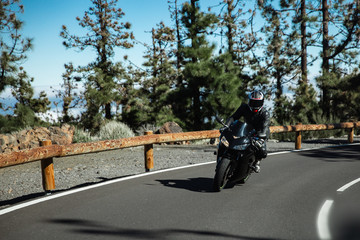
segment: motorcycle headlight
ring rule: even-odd
[[[220,141],[225,147],[229,147],[229,143],[227,139],[226,140],[225,136],[223,136]]]

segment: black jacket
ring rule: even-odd
[[[265,139],[269,138],[269,133],[270,115],[268,111],[263,107],[258,113],[253,113],[248,105],[248,104],[243,103],[227,121],[227,125],[229,125],[234,121],[239,119],[242,117],[244,117],[246,123],[247,123],[253,126],[257,133],[258,137]]]

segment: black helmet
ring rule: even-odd
[[[263,108],[264,100],[264,94],[260,91],[255,90],[249,94],[249,102],[248,104],[250,108],[253,113],[257,113]]]

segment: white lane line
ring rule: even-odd
[[[337,192],[342,192],[354,185],[359,182],[360,182],[360,178],[357,179],[352,181],[346,184],[337,190]]]
[[[329,215],[330,209],[334,201],[332,200],[326,200],[321,209],[318,215],[317,222],[318,235],[321,240],[327,240],[331,239],[331,237],[329,229],[329,224],[328,219],[329,221]]]

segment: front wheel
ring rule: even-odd
[[[231,160],[227,158],[222,158],[221,162],[217,165],[216,172],[214,179],[213,186],[213,190],[217,192],[221,191],[226,185],[231,175],[232,170],[231,165]]]

